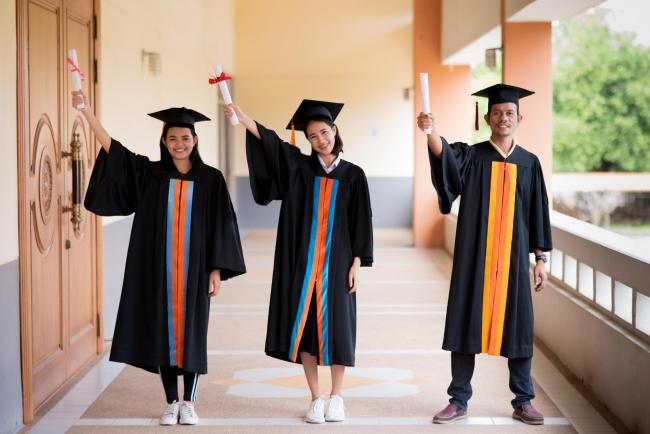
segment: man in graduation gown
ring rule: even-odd
[[[452,273],[446,320],[443,349],[451,351],[452,380],[448,390],[451,403],[434,417],[434,423],[448,423],[467,417],[467,403],[472,394],[470,382],[473,374],[475,354],[484,353],[508,358],[511,391],[515,394],[513,418],[529,424],[543,424],[544,418],[529,402],[535,397],[530,373],[533,350],[533,313],[529,271],[529,252],[536,255],[534,271],[535,291],[542,291],[547,279],[545,268],[546,256],[542,253],[552,249],[548,201],[539,159],[517,143],[514,135],[522,119],[519,109],[519,99],[534,93],[514,86],[498,84],[473,94],[489,98],[488,111],[484,118],[493,133],[488,141],[469,146],[464,143],[449,143],[435,131],[432,115],[422,113],[417,117],[420,129],[432,128],[428,141],[432,180],[438,196],[441,213],[448,214],[455,199],[461,196]]]

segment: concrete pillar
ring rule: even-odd
[[[438,209],[436,193],[431,182],[427,152],[426,137],[415,125],[415,118],[422,108],[418,73],[429,72],[430,107],[435,119],[438,132],[451,140],[469,140],[471,129],[472,110],[470,94],[471,74],[469,66],[447,66],[442,64],[441,51],[441,24],[442,0],[414,0],[414,121],[415,135],[413,209],[413,233],[415,246],[435,246],[440,247],[444,246],[443,218]]]
[[[503,27],[503,82],[509,84],[526,88],[532,90],[535,94],[520,101],[520,110],[524,118],[518,131],[516,137],[523,147],[537,155],[542,165],[550,197],[550,181],[552,173],[552,124],[553,120],[552,107],[552,30],[550,22],[505,23]]]

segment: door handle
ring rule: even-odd
[[[70,220],[73,225],[75,232],[79,231],[83,218],[81,214],[81,204],[82,188],[81,184],[82,144],[79,139],[79,133],[74,133],[72,142],[70,144],[70,152],[62,152],[62,158],[70,157],[72,165],[72,180],[73,187],[72,198],[72,202],[71,206],[63,206],[63,212],[71,212],[71,218]]]

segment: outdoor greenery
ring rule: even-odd
[[[634,43],[634,35],[615,33],[608,28],[606,21],[606,10],[598,9],[559,24],[555,29],[553,45],[554,49],[554,172],[617,171],[650,172],[650,49]]]
[[[634,34],[622,34],[611,31],[606,22],[607,9],[595,9],[590,12],[562,22],[554,27],[553,43],[554,57],[553,71],[554,81],[553,110],[554,172],[580,172],[601,171],[650,172],[650,48],[634,43]],[[472,73],[472,89],[476,90],[501,82],[501,64],[493,70],[482,65],[474,66]],[[487,109],[487,99],[478,97],[479,103],[480,131],[473,133],[473,143],[487,140],[490,133],[482,118]]]

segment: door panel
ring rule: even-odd
[[[70,354],[67,371],[74,372],[97,352],[97,331],[96,327],[97,315],[96,292],[88,289],[94,288],[95,276],[95,218],[87,213],[81,206],[82,220],[79,228],[74,228],[67,213],[65,218],[66,226],[65,231],[70,244],[68,252],[69,268],[69,332]],[[86,73],[87,77],[81,84],[86,95],[92,95],[90,78],[92,53],[92,9],[83,8],[88,5],[92,6],[92,2],[68,2],[66,27],[67,45],[65,52],[71,48],[76,48],[80,69]],[[67,152],[71,152],[70,144],[77,134],[82,146],[81,183],[84,193],[92,166],[92,160],[95,154],[90,148],[93,141],[89,134],[89,130],[80,112],[66,104],[67,123],[65,144]],[[73,186],[71,158],[66,158],[65,165],[66,201],[71,204]],[[68,95],[73,84],[69,73],[65,82],[65,94]]]
[[[65,347],[63,307],[64,298],[61,235],[62,229],[61,207],[63,190],[63,180],[60,161],[60,117],[58,92],[60,63],[59,48],[56,36],[60,31],[60,8],[55,5],[31,3],[28,8],[29,30],[29,108],[30,130],[29,138],[30,164],[28,183],[28,196],[30,213],[32,314],[32,360],[34,375],[34,402],[37,406],[65,380]]]

